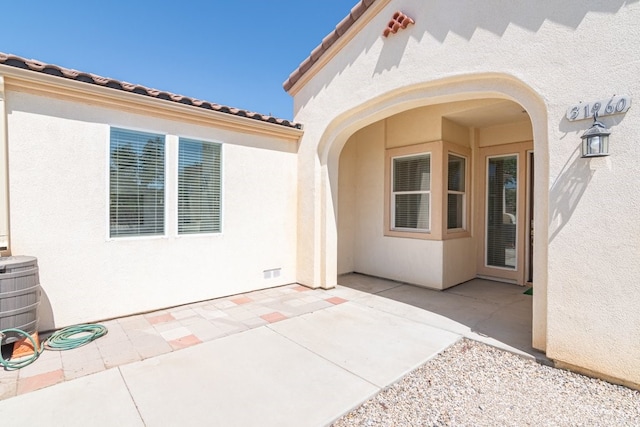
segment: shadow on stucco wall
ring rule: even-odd
[[[549,219],[549,244],[570,220],[596,170],[591,162],[598,161],[598,158],[581,158],[581,142],[580,135],[590,127],[592,123],[590,120],[585,120],[570,122],[565,118],[560,121],[559,130],[564,135],[561,139],[569,135],[575,142],[576,148],[571,154],[551,185],[549,197],[549,204],[552,208]],[[597,119],[605,124],[608,128],[613,129],[625,119],[626,114],[620,114]]]
[[[390,3],[391,14],[385,9],[367,25],[379,28],[379,37],[371,37],[362,33],[350,42],[353,51],[338,62],[335,58],[323,67],[323,71],[327,76],[319,86],[306,95],[296,94],[297,112],[321,92],[339,75],[383,39],[383,31],[396,8],[401,7],[402,11],[415,20],[415,24],[385,39],[373,73],[375,75],[392,69],[400,64],[411,37],[420,41],[427,35],[431,36],[439,45],[443,43],[449,34],[453,33],[469,41],[479,28],[502,37],[510,24],[536,33],[546,21],[553,22],[569,28],[576,29],[588,13],[616,14],[624,6],[639,2],[640,0],[586,0],[569,4],[558,0],[544,0],[538,1],[520,0],[493,2],[499,5],[499,9],[475,0],[461,0],[454,2],[446,2],[431,0],[424,0],[401,4]],[[430,51],[424,51],[420,54],[429,55]]]
[[[399,66],[410,37],[420,41],[427,33],[441,45],[451,33],[470,41],[478,29],[502,36],[511,24],[535,33],[539,30],[547,20],[572,29],[576,29],[588,13],[593,12],[597,13],[614,14],[626,5],[636,3],[640,0],[593,0],[569,3],[555,0],[530,1],[526,0],[506,1],[499,2],[499,10],[476,0],[460,0],[453,3],[430,0],[404,5],[402,11],[415,20],[415,28],[410,26],[385,40],[373,75],[375,75]],[[516,54],[527,54],[524,49]]]
[[[546,20],[571,28],[576,29],[589,12],[606,13],[614,14],[626,5],[636,3],[640,0],[589,0],[578,2],[565,2],[554,0],[543,0],[534,2],[527,0],[505,1],[499,2],[499,10],[476,0],[460,0],[455,2],[455,8],[452,9],[452,2],[430,1],[421,2],[417,11],[416,22],[423,22],[423,26],[429,34],[442,43],[450,32],[469,40],[479,28],[493,33],[502,36],[510,24],[515,25],[533,32],[537,32]],[[473,13],[462,13],[466,11],[473,11]]]
[[[39,318],[38,327],[39,331],[50,331],[55,329],[55,320],[52,306],[49,298],[44,288],[41,283],[41,298],[40,303],[38,309],[38,314]]]
[[[475,32],[480,29],[502,36],[511,24],[536,33],[545,21],[550,21],[575,30],[589,12],[616,14],[626,4],[636,3],[640,0],[593,0],[570,4],[555,0],[546,0],[534,2],[525,0],[500,2],[500,10],[495,9],[475,0],[461,0],[454,3],[438,1],[418,2],[403,7],[403,11],[416,21],[415,28],[410,27],[385,40],[373,75],[399,67],[410,37],[420,40],[428,33],[439,43],[443,43],[449,34],[453,33],[467,40],[471,40]]]
[[[552,184],[549,196],[549,204],[552,208],[550,213],[549,228],[549,242],[551,242],[569,221],[587,187],[594,173],[591,169],[588,162],[580,156],[580,146],[571,155],[558,175],[556,179]]]

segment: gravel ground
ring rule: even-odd
[[[462,340],[334,423],[334,427],[353,426],[604,426],[640,426],[640,392],[566,371],[555,369],[474,341]]]

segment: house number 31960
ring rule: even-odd
[[[595,114],[599,117],[616,114],[625,113],[631,107],[631,98],[628,96],[614,96],[609,99],[586,103],[581,103],[570,107],[567,111],[567,119],[570,121],[581,120],[593,118]]]

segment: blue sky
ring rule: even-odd
[[[322,40],[349,12],[358,0],[156,0],[112,0],[100,2],[62,2],[47,0],[9,0],[2,5],[2,24],[0,28],[0,51],[196,98],[288,119],[292,118],[292,99],[282,88],[282,83]]]

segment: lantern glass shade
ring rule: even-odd
[[[594,120],[594,124],[582,135],[582,157],[590,157],[609,156],[609,136],[611,132],[600,122]]]

